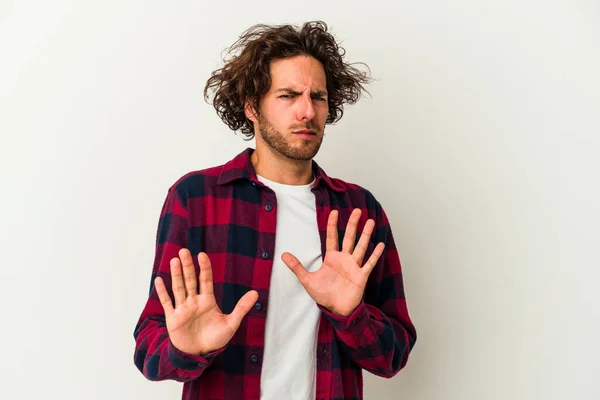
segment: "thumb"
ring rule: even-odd
[[[250,290],[240,298],[240,299],[232,312],[226,317],[228,325],[235,331],[239,328],[241,322],[244,317],[250,310],[257,301],[259,296],[257,291],[253,290]]]
[[[296,257],[291,254],[286,252],[282,254],[281,259],[288,267],[297,277],[301,283],[305,286],[309,278],[309,273],[300,262]]]

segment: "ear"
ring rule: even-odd
[[[245,114],[248,119],[253,122],[256,123],[258,122],[255,109],[250,104],[248,101],[245,101],[244,108]]]

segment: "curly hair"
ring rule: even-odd
[[[249,141],[254,137],[254,126],[244,112],[246,100],[258,114],[260,101],[270,88],[270,66],[273,61],[301,55],[312,56],[324,66],[328,96],[328,116],[325,122],[329,124],[339,121],[343,114],[343,105],[357,103],[362,91],[367,92],[363,85],[369,83],[371,79],[366,72],[361,71],[344,60],[345,51],[328,31],[327,25],[321,21],[306,22],[301,28],[290,25],[281,25],[271,26],[263,24],[257,24],[246,30],[229,49],[222,68],[213,71],[205,86],[204,93],[205,100],[209,100],[209,92],[214,92],[213,105],[218,115],[228,127],[235,131],[240,130]]]

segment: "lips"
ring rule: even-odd
[[[300,131],[295,131],[294,134],[309,135],[316,135],[316,132],[312,130],[298,130]]]

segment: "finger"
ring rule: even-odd
[[[352,253],[354,246],[356,238],[356,233],[359,220],[362,213],[361,209],[354,209],[348,221],[343,240],[342,247],[342,252]]]
[[[283,253],[281,257],[282,260],[298,278],[301,284],[306,287],[310,274],[304,267],[296,257],[289,253]]]
[[[184,285],[187,296],[192,296],[198,294],[197,289],[197,281],[195,271],[195,267],[189,250],[185,249],[181,249],[179,253],[183,269]]]
[[[338,215],[338,210],[332,210],[329,215],[327,226],[326,243],[326,251],[338,251],[338,233],[337,229]]]
[[[179,258],[172,258],[170,262],[170,268],[172,279],[172,287],[173,293],[175,300],[175,306],[177,307],[185,302],[186,294],[182,276],[181,263]]]
[[[166,287],[162,278],[158,277],[154,280],[155,288],[161,304],[165,313],[165,316],[169,316],[174,310],[173,308],[172,301],[167,291]]]
[[[246,315],[256,302],[259,296],[257,291],[253,290],[250,290],[240,298],[234,309],[226,318],[228,325],[235,331],[238,329],[244,316]]]
[[[361,236],[352,255],[353,257],[359,265],[362,265],[363,260],[366,252],[367,251],[370,238],[374,230],[375,224],[374,220],[370,219],[366,222],[362,231]]]
[[[213,279],[212,268],[210,260],[207,254],[201,251],[198,256],[198,260],[200,267],[200,294],[214,294]]]
[[[385,246],[383,242],[380,242],[375,248],[373,251],[371,255],[365,264],[362,268],[367,277],[369,276],[372,271],[383,253]]]

